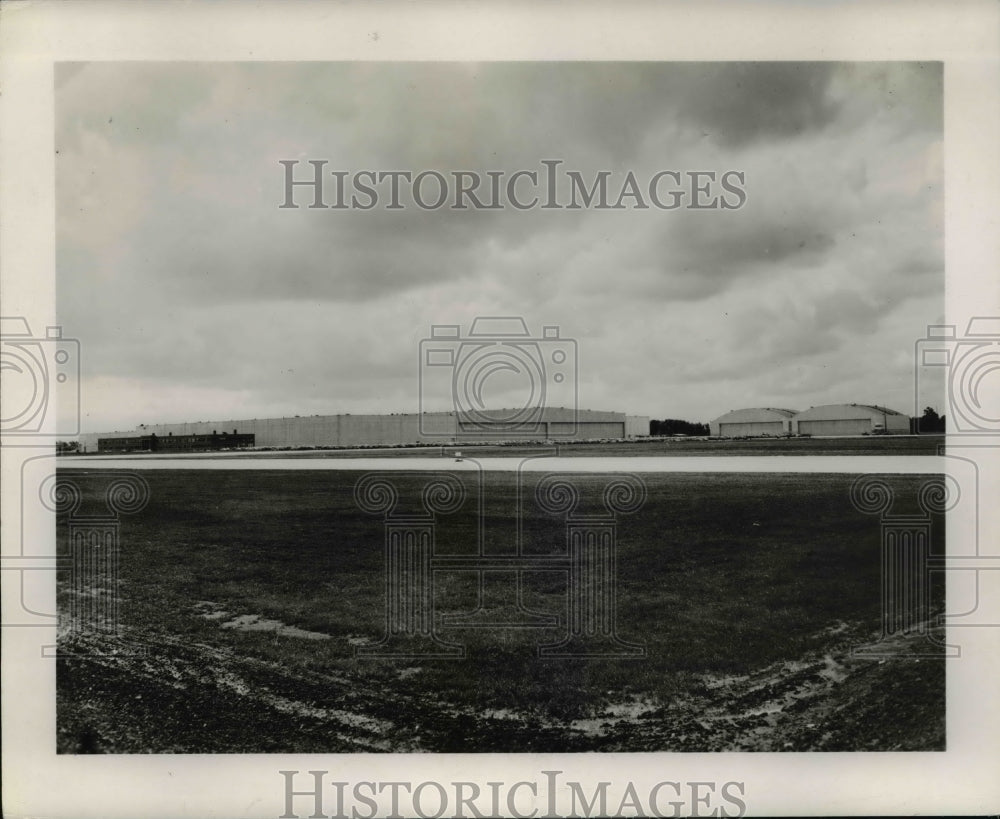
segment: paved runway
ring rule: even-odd
[[[765,472],[870,474],[877,473],[936,474],[947,472],[950,459],[936,456],[833,456],[643,457],[563,457],[543,456],[531,458],[507,457],[457,459],[453,456],[392,458],[387,457],[330,458],[326,459],[288,457],[285,453],[261,453],[261,457],[235,457],[202,454],[190,456],[67,456],[58,458],[58,466],[63,469],[172,470],[199,470],[410,471],[562,472],[616,473],[725,472],[744,473]]]

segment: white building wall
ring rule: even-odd
[[[731,411],[709,422],[710,436],[715,437],[779,436],[790,433],[790,420],[795,414],[794,410],[775,408],[748,408]]]
[[[765,437],[769,436],[778,437],[787,432],[787,421],[748,421],[736,423],[719,423],[718,428],[720,437]]]
[[[908,434],[910,430],[909,417],[895,411],[869,405],[853,404],[835,404],[810,408],[797,414],[792,420],[792,434],[825,435],[852,435],[884,431],[889,434]]]
[[[625,418],[625,438],[646,437],[650,435],[650,416],[631,416],[627,415]]]

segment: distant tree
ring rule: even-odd
[[[922,416],[918,419],[914,419],[916,423],[916,431],[920,433],[943,433],[946,429],[946,420],[944,415],[939,415],[931,406],[925,408]]]
[[[676,419],[666,419],[664,420],[651,420],[650,425],[650,434],[654,436],[679,435],[677,434],[685,435],[700,436],[709,434],[709,426],[707,424]]]

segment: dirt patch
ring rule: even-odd
[[[233,620],[221,623],[221,627],[225,629],[233,629],[250,632],[259,631],[275,632],[277,636],[283,636],[314,640],[324,640],[331,639],[330,635],[309,631],[285,624],[279,621],[264,618],[258,614],[237,615]]]
[[[312,640],[332,640],[331,635],[307,630],[285,624],[278,620],[265,618],[262,614],[245,614],[233,616],[227,611],[216,608],[209,602],[203,602],[199,604],[201,617],[208,620],[221,621],[220,627],[224,629],[232,629],[249,632],[272,632],[279,637],[288,637]]]
[[[593,718],[572,720],[568,725],[571,730],[580,732],[588,736],[600,737],[610,734],[618,725],[632,723],[657,709],[657,704],[645,698],[634,697],[628,701],[611,704],[604,708],[600,714]]]

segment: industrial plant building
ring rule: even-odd
[[[511,410],[484,411],[476,414],[436,413],[379,415],[339,415],[261,419],[239,419],[173,424],[143,425],[131,432],[87,433],[80,435],[81,452],[116,451],[153,451],[152,441],[156,442],[155,451],[189,451],[193,448],[225,449],[252,446],[260,448],[353,447],[517,441],[579,441],[601,439],[627,439],[649,435],[649,418],[621,413],[555,408],[541,408],[524,414]],[[187,436],[200,436],[212,446],[190,445]]]
[[[710,422],[710,434],[714,437],[779,437],[784,435],[803,436],[836,436],[882,434],[907,434],[911,432],[909,416],[897,411],[876,405],[854,404],[831,404],[800,411],[770,408],[751,408],[731,411]]]

